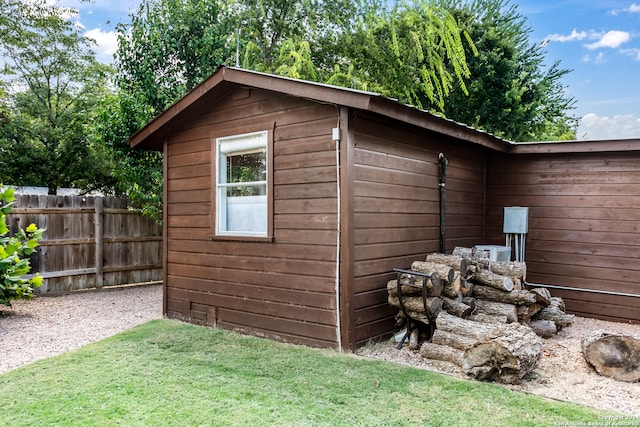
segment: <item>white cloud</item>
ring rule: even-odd
[[[605,62],[605,56],[603,52],[598,52],[596,56],[594,57],[593,57],[589,54],[585,54],[583,58],[583,62],[587,63],[591,63],[600,64]]]
[[[586,31],[581,31],[579,32],[574,28],[569,35],[551,34],[545,37],[545,40],[560,42],[565,42],[572,41],[581,40],[585,39],[588,35]]]
[[[587,36],[587,31],[578,31],[574,28],[568,36],[564,36],[561,34],[550,34],[543,39],[555,42],[561,42],[561,43],[574,41],[577,40],[584,40]]]
[[[629,8],[625,9],[624,10],[624,11],[632,13],[640,13],[640,5],[636,5],[634,2]]]
[[[109,31],[105,32],[98,28],[86,31],[85,36],[95,40],[97,45],[96,48],[97,60],[101,62],[108,63],[113,62],[113,55],[117,49],[117,35],[115,31]]]
[[[612,117],[603,116],[593,113],[583,116],[577,131],[577,139],[582,140],[602,140],[613,139],[636,138],[640,138],[640,117],[635,116],[634,114],[616,115]]]
[[[634,48],[630,49],[621,49],[620,52],[627,55],[634,57],[634,58],[636,61],[640,61],[640,49],[638,48]]]
[[[587,49],[594,50],[600,48],[616,48],[626,42],[630,40],[631,37],[629,32],[612,30],[602,35],[599,40],[594,43],[586,45]]]
[[[614,16],[624,12],[629,13],[640,13],[640,5],[633,3],[630,7],[621,9],[615,9],[610,11],[609,13]]]

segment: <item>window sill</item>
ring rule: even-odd
[[[274,240],[273,236],[253,236],[231,235],[220,235],[210,234],[209,239],[213,241],[228,241],[247,242],[251,242],[272,243]]]

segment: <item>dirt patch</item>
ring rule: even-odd
[[[640,325],[611,322],[593,319],[576,317],[573,325],[565,328],[552,338],[543,340],[542,358],[534,371],[523,380],[521,384],[507,386],[511,389],[569,402],[577,403],[598,408],[616,411],[631,415],[638,416],[637,423],[640,424],[640,383],[628,383],[601,376],[588,365],[583,356],[580,342],[583,336],[592,331],[600,329],[608,332],[632,335],[640,335]],[[409,350],[406,345],[402,350],[396,350],[394,343],[387,342],[363,347],[357,351],[358,355],[409,365],[450,375],[461,378],[467,378],[460,368],[450,363],[423,359],[420,355]]]

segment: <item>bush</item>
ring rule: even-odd
[[[0,185],[0,305],[10,306],[12,300],[33,298],[33,289],[42,285],[42,277],[38,274],[29,279],[24,278],[31,270],[29,256],[35,251],[45,229],[39,229],[35,224],[31,224],[25,229],[21,229],[12,236],[8,236],[9,230],[6,224],[6,215],[11,212],[13,203],[15,199],[13,189],[9,188],[3,190]]]

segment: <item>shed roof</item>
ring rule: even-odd
[[[380,94],[290,78],[225,66],[221,66],[218,70],[184,96],[131,137],[129,142],[132,148],[162,149],[164,139],[178,119],[208,106],[231,91],[236,86],[257,88],[320,102],[345,106],[374,113],[453,138],[500,151],[521,154],[579,152],[640,151],[640,139],[582,142],[577,141],[534,143],[514,143],[454,121],[430,113],[385,97]]]

